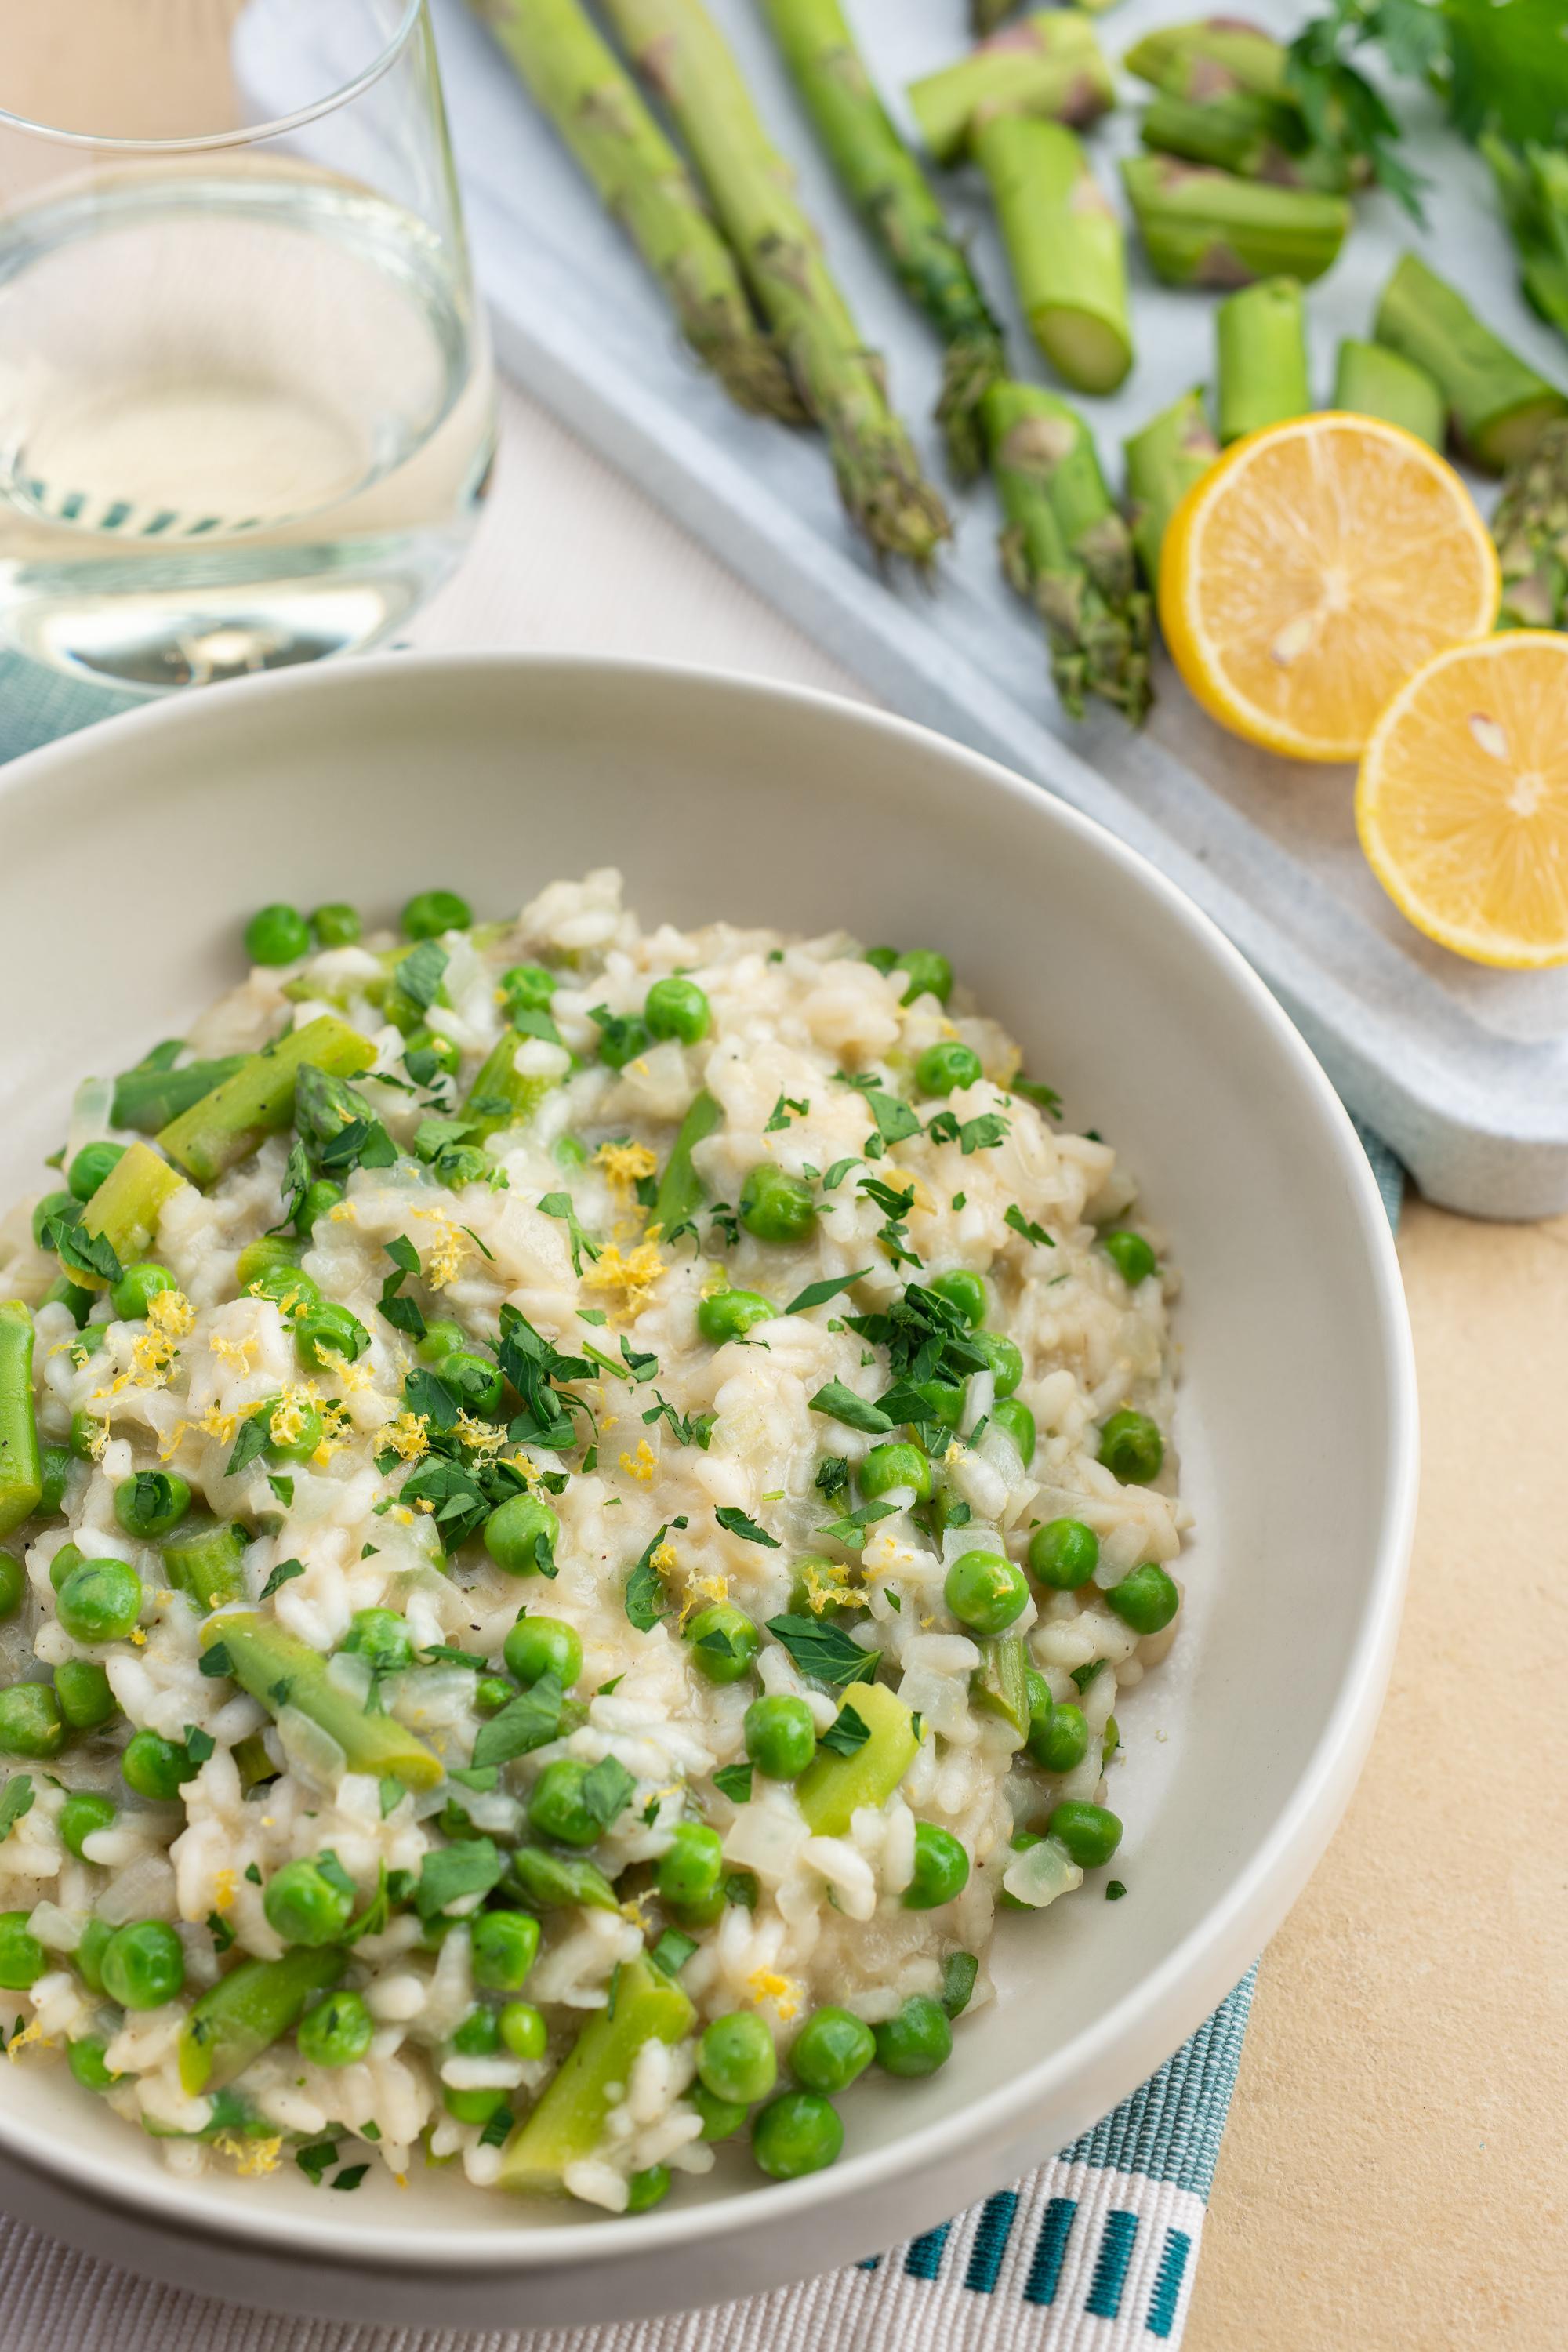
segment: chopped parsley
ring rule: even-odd
[[[305,1571],[303,1563],[297,1559],[289,1559],[279,1563],[273,1569],[262,1589],[259,1599],[264,1601],[271,1597],[286,1583],[303,1575]]]
[[[808,1285],[791,1300],[783,1311],[787,1315],[802,1313],[814,1307],[824,1304],[848,1289],[872,1270],[865,1268],[837,1277],[828,1277]]]
[[[712,1776],[715,1788],[732,1803],[740,1805],[751,1801],[752,1788],[752,1768],[751,1764],[735,1763],[720,1769]]]
[[[818,1746],[842,1758],[853,1755],[867,1743],[870,1736],[869,1727],[856,1709],[851,1700],[846,1700],[833,1724],[820,1735]]]
[[[782,1644],[801,1674],[832,1689],[874,1679],[881,1653],[864,1649],[842,1628],[826,1621],[784,1613],[767,1622],[767,1629]]]
[[[728,1532],[752,1544],[769,1549],[781,1549],[779,1541],[736,1507],[716,1507],[714,1515],[718,1524]]]
[[[32,1777],[26,1773],[14,1775],[9,1779],[0,1798],[0,1843],[6,1839],[15,1826],[32,1808],[35,1801],[35,1790]]]
[[[863,1399],[840,1381],[834,1378],[809,1398],[809,1409],[867,1434],[880,1435],[891,1431],[896,1423],[879,1405]]]
[[[1028,1241],[1033,1246],[1055,1247],[1053,1238],[1036,1222],[1028,1220],[1016,1203],[1011,1203],[1005,1213],[1004,1223]]]

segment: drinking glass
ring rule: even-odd
[[[426,0],[72,0],[69,8],[0,0],[0,641],[62,670],[144,694],[368,647],[401,624],[458,562],[475,523],[494,450],[493,382],[482,314],[474,295]]]

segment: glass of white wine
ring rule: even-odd
[[[457,563],[473,529],[494,452],[493,375],[466,247],[426,0],[72,0],[69,8],[0,0],[0,642],[57,669],[144,695],[369,646],[396,628]]]

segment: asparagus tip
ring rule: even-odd
[[[990,335],[959,336],[945,350],[942,392],[934,415],[943,435],[950,471],[960,486],[973,482],[984,471],[986,460],[985,436],[979,412],[988,387],[1006,375],[1005,353],[999,338]]]

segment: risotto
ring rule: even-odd
[[[512,922],[478,923],[451,892],[422,892],[395,932],[365,933],[351,907],[268,908],[248,926],[249,979],[129,1072],[80,1086],[51,1190],[0,1226],[0,1982],[10,2058],[61,2065],[181,2172],[294,2165],[328,2186],[455,2158],[470,2184],[641,2211],[736,2137],[762,2175],[786,2179],[834,2161],[864,2069],[918,2078],[948,2061],[956,2018],[992,1998],[985,1957],[998,1907],[1026,1916],[1081,1889],[1114,1896],[1116,1704],[1174,1638],[1184,1520],[1169,1444],[1168,1274],[1111,1145],[1060,1129],[1055,1097],[936,953],[731,928],[641,929],[607,870],[548,887]]]

